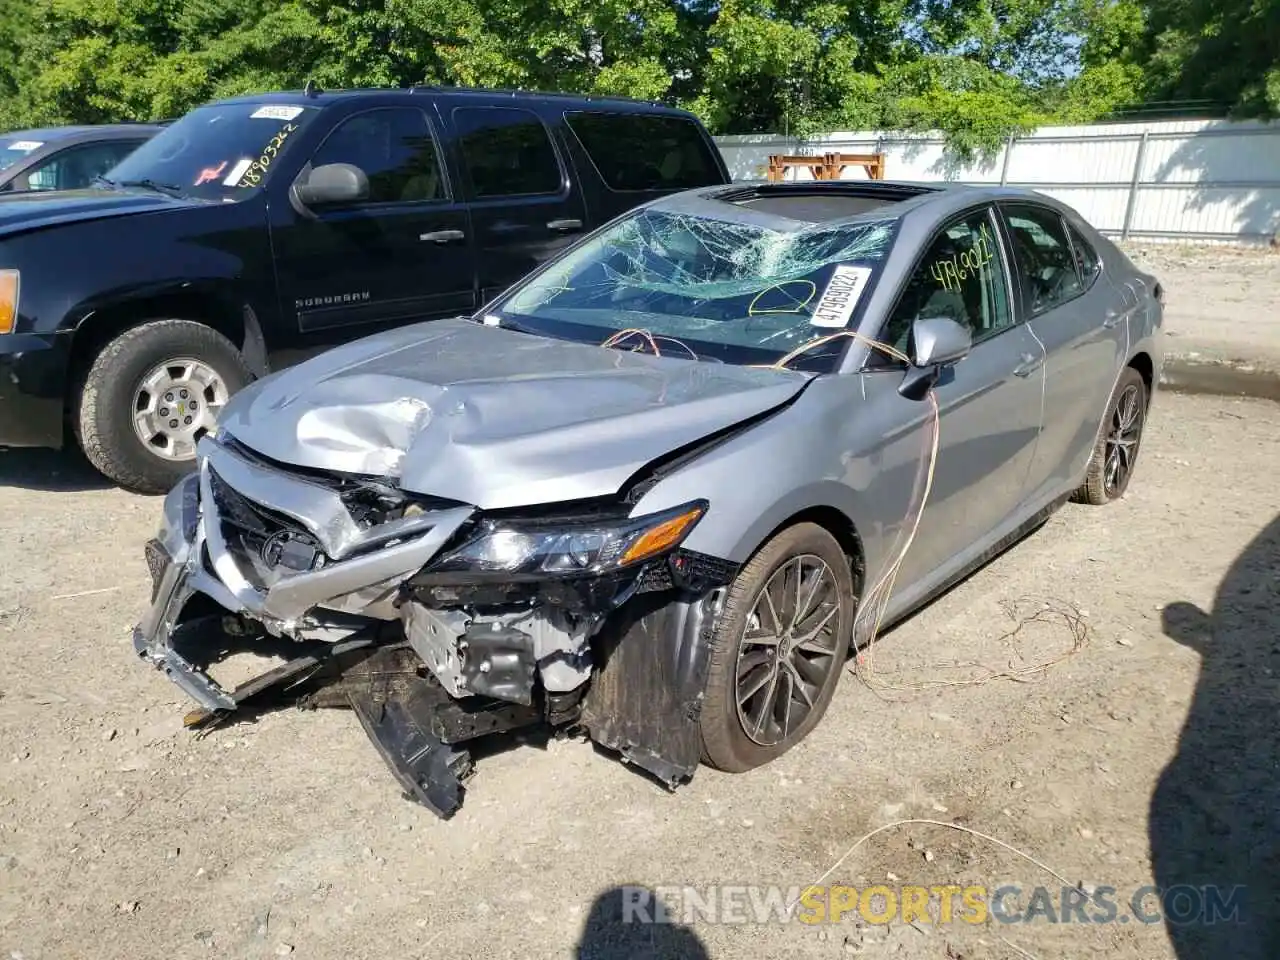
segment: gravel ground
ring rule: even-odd
[[[481,758],[463,810],[448,824],[405,802],[351,713],[282,711],[196,739],[180,726],[187,705],[174,687],[134,658],[128,635],[148,596],[141,547],[156,521],[159,502],[106,487],[65,455],[0,453],[0,652],[0,955],[13,958],[410,957],[885,956],[912,958],[1264,956],[1263,924],[1279,936],[1280,768],[1275,737],[1280,617],[1280,405],[1164,394],[1157,397],[1138,474],[1125,500],[1106,508],[1066,506],[1038,532],[888,635],[843,683],[825,721],[805,743],[768,768],[736,777],[705,769],[673,795],[583,742],[522,743]],[[1009,843],[1071,883],[1115,887],[1121,904],[1144,883],[1250,883],[1249,924],[1217,925],[1212,947],[1161,923],[873,924],[696,923],[649,926],[616,923],[618,885],[803,884],[819,879],[867,831],[909,817],[961,824]],[[1057,896],[1061,880],[997,844],[948,828],[914,823],[877,834],[838,864],[826,883],[1045,885]]]
[[[1171,244],[1124,244],[1125,250],[1140,267],[1157,275],[1167,291],[1166,328],[1170,338],[1167,349],[1171,357],[1193,360],[1224,361],[1257,365],[1280,375],[1280,250],[1265,247],[1191,246]]]

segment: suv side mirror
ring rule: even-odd
[[[368,178],[364,171],[352,164],[334,163],[319,166],[303,172],[293,185],[291,193],[296,202],[304,207],[312,207],[359,202],[368,198],[369,192]]]
[[[957,362],[967,356],[972,347],[972,337],[968,329],[950,318],[941,317],[915,319],[912,330],[913,361],[898,388],[899,394],[908,400],[922,400],[941,377],[943,367]]]

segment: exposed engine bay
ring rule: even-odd
[[[697,720],[709,660],[711,628],[736,565],[680,547],[708,508],[703,500],[639,517],[626,490],[615,497],[522,511],[484,511],[464,503],[409,494],[378,478],[283,466],[224,436],[201,440],[197,471],[166,497],[161,529],[146,549],[153,584],[151,609],[133,633],[136,650],[201,704],[188,723],[202,727],[281,704],[352,708],[409,797],[447,818],[459,808],[472,763],[465,744],[480,737],[539,724],[586,735],[673,787],[691,777],[701,758]],[[232,690],[220,686],[209,669],[237,651],[284,656],[283,664]]]

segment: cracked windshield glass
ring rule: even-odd
[[[723,219],[650,209],[617,224],[517,290],[499,309],[503,325],[539,334],[735,364],[772,364],[805,344],[845,328],[886,255],[894,234],[895,220],[810,224],[770,218],[777,228],[743,219]],[[845,337],[814,345],[790,366],[823,372],[831,369],[849,342]]]
[[[273,165],[316,113],[316,109],[293,104],[247,104],[214,105],[193,110],[158,134],[111,170],[104,179],[107,186],[141,188],[206,200],[234,200],[246,195],[265,182]]]

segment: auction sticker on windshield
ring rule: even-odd
[[[295,119],[304,111],[302,107],[283,105],[267,105],[258,108],[251,114],[251,118],[261,118],[288,121]]]
[[[843,328],[848,323],[871,274],[870,268],[841,264],[836,266],[830,279],[810,319],[811,325],[826,328]]]
[[[28,153],[38,149],[44,145],[42,141],[23,140],[16,141],[8,145],[5,149],[17,152]]]

